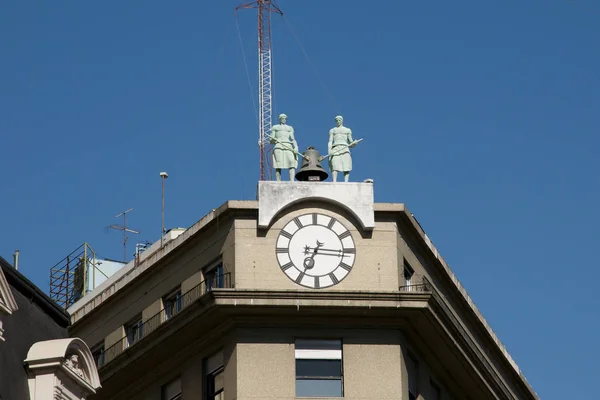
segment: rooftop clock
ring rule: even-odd
[[[336,218],[321,213],[309,213],[294,218],[280,231],[276,243],[276,254],[279,265],[282,270],[292,281],[301,286],[318,289],[333,286],[342,281],[352,270],[356,255],[356,247],[350,231]]]

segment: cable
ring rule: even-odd
[[[324,82],[313,63],[311,61],[306,51],[300,42],[291,25],[291,24],[284,14],[283,17],[294,38],[301,49],[306,59],[316,76],[322,88],[333,104],[336,109],[338,113],[341,113],[341,108],[335,97]]]

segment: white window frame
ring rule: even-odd
[[[343,344],[341,339],[323,339],[297,338],[295,342],[295,361],[302,360],[340,360],[340,372],[339,379],[341,387],[340,390],[341,392],[339,397],[344,397],[344,381],[342,348]],[[296,391],[296,397],[306,398],[309,396],[299,396]],[[297,372],[296,373],[296,386],[299,379]],[[319,397],[332,397],[330,396],[316,396]]]

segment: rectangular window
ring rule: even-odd
[[[342,345],[341,340],[321,340],[297,339],[295,345],[296,373],[296,397],[343,397],[342,350]]]
[[[91,349],[92,355],[95,361],[98,368],[104,365],[104,341],[101,342],[97,344]]]
[[[213,288],[224,288],[223,264],[221,261],[216,264],[204,270],[203,274],[205,279],[206,291],[210,291]]]
[[[406,363],[408,378],[408,382],[409,400],[416,400],[419,394],[418,391],[418,376],[419,378],[418,369],[419,368],[418,363],[412,355],[408,354],[406,358]]]
[[[430,381],[432,396],[432,400],[442,400],[441,389],[438,385],[431,380]]]
[[[413,269],[405,260],[404,263],[404,272],[403,270],[404,277],[404,281],[405,291],[412,291],[414,282],[413,281],[414,270]]]
[[[125,328],[127,340],[127,347],[135,343],[141,339],[143,335],[143,330],[142,317],[143,316],[139,315],[130,322],[131,323],[126,324]]]
[[[182,400],[181,381],[182,379],[178,378],[162,386],[161,400]]]
[[[205,376],[206,400],[224,400],[224,375],[223,356],[222,352],[219,352],[205,360],[205,368],[206,372]]]
[[[165,316],[167,320],[179,312],[182,308],[182,297],[181,290],[177,288],[177,290],[164,297],[163,301],[165,312]]]

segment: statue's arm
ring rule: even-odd
[[[353,141],[352,133],[351,129],[348,128],[348,134],[347,136],[348,142],[350,145]]]
[[[269,139],[270,144],[273,144],[277,142],[275,138],[276,136],[276,130],[272,128],[270,132],[270,141]]]
[[[332,149],[333,139],[333,129],[329,131],[328,151],[328,154],[330,154]]]
[[[289,137],[295,151],[298,151],[298,145],[296,140],[295,139],[294,135],[294,131],[293,127],[290,127],[290,133]]]

